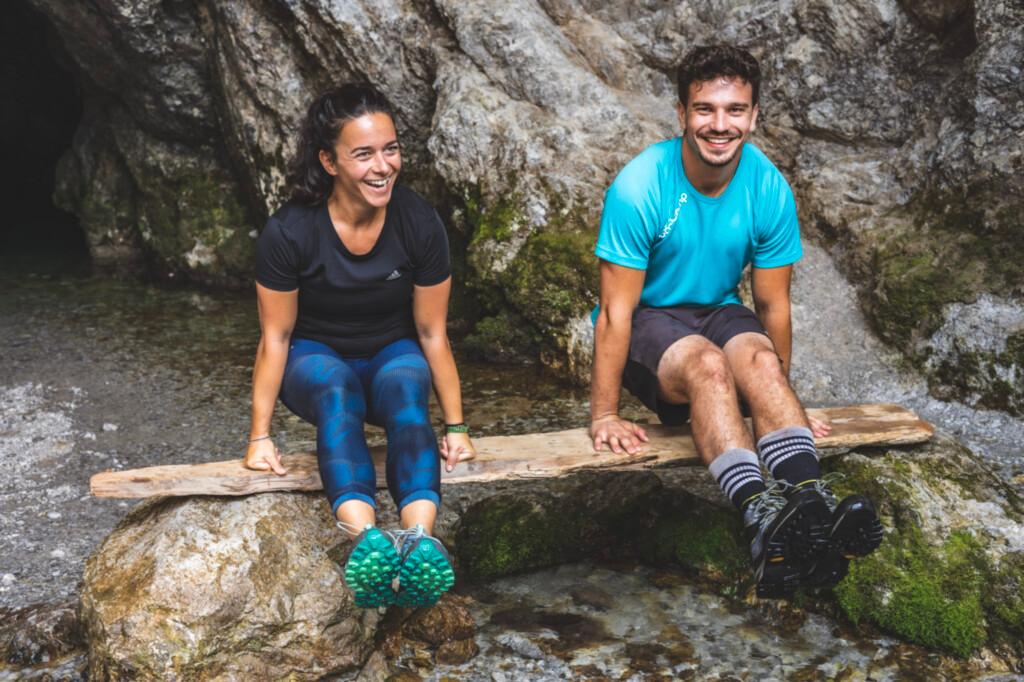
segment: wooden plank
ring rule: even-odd
[[[642,465],[648,467],[698,464],[699,460],[688,427],[670,427],[655,425],[647,428],[650,439],[641,455],[633,456],[592,452],[586,428],[512,436],[496,436],[476,439],[477,459],[459,466],[453,473],[442,472],[442,480],[446,483],[563,476],[578,470]],[[110,471],[94,475],[90,483],[92,494],[99,497],[137,497],[199,495],[241,495],[280,490],[312,491],[322,489],[314,453],[296,453],[282,457],[288,472],[285,476],[245,469],[241,459],[192,465],[170,465],[123,471]],[[835,448],[919,443],[928,440],[933,432],[932,426],[901,406],[889,404],[872,404],[858,406],[810,409],[809,413],[830,422],[833,430],[829,436],[816,440],[819,448]],[[373,453],[377,463],[378,487],[384,488],[383,448],[376,448]]]

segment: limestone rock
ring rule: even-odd
[[[86,95],[86,111],[74,147],[59,170],[61,204],[80,215],[98,261],[146,257],[163,274],[215,282],[242,282],[249,277],[253,232],[284,197],[284,177],[297,125],[309,98],[335,80],[366,79],[379,84],[397,104],[408,179],[449,216],[457,259],[466,264],[464,286],[483,339],[517,328],[529,353],[568,375],[586,377],[590,339],[584,316],[596,299],[596,271],[592,248],[604,190],[627,159],[651,143],[675,133],[673,70],[683,53],[695,44],[726,40],[745,46],[761,58],[765,77],[759,142],[795,185],[805,233],[824,243],[859,290],[869,318],[882,337],[928,373],[937,393],[1020,413],[1021,385],[998,378],[1020,370],[1017,355],[978,355],[934,337],[950,305],[971,306],[986,291],[1019,312],[1024,285],[1009,243],[1021,242],[1019,214],[1024,198],[1022,5],[994,0],[799,0],[782,12],[777,2],[696,2],[662,6],[551,0],[536,3],[307,1],[296,3],[114,0],[91,0],[71,6],[51,0],[32,0],[58,31]],[[961,388],[930,360],[932,348],[957,372],[989,362],[993,374]]]
[[[81,613],[89,649],[90,674],[93,679],[209,679],[213,678],[262,679],[285,677],[308,680],[359,669],[371,653],[378,616],[375,611],[357,609],[342,582],[338,565],[343,550],[341,533],[331,524],[329,511],[318,495],[266,494],[242,498],[167,499],[141,505],[107,538],[87,564],[81,598]]]

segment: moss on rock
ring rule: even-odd
[[[504,495],[491,498],[467,511],[456,540],[460,562],[467,577],[476,580],[494,578],[519,572],[558,564],[580,555],[579,539],[579,527],[574,515],[561,510],[553,510],[538,500],[516,495]]]
[[[965,657],[985,645],[1007,645],[1019,649],[1024,637],[1023,600],[1013,598],[1024,582],[1024,565],[1019,552],[1003,553],[997,549],[1004,541],[988,534],[987,524],[999,525],[998,514],[1010,525],[1022,522],[1019,497],[976,460],[970,451],[950,439],[939,437],[932,444],[904,450],[892,450],[873,457],[854,454],[825,461],[828,468],[846,475],[833,486],[839,496],[860,492],[873,501],[887,530],[884,542],[871,556],[851,562],[849,576],[833,590],[839,607],[855,623],[869,622],[905,640]]]
[[[887,231],[869,231],[854,238],[862,242],[853,252],[867,252],[866,263],[859,270],[867,285],[862,289],[869,319],[882,338],[899,348],[914,365],[927,373],[933,394],[944,399],[966,400],[977,405],[1024,415],[1024,368],[1019,345],[1000,353],[985,353],[954,347],[945,359],[931,367],[926,363],[934,350],[926,342],[943,324],[946,306],[952,303],[974,303],[984,291],[1011,298],[1024,295],[1024,273],[1010,244],[1024,243],[1024,223],[1019,216],[1022,199],[1006,193],[1004,187],[979,184],[957,192],[929,192],[920,196],[905,209],[906,221],[894,220]],[[1008,381],[1006,376],[1016,374],[1018,381]]]
[[[986,623],[982,606],[985,563],[978,541],[969,533],[955,532],[940,548],[931,545],[923,539],[919,530],[912,527],[890,533],[881,547],[869,557],[851,562],[849,576],[834,589],[839,605],[853,622],[869,621],[905,640],[946,651],[965,658],[987,641]]]
[[[700,578],[717,584],[724,593],[734,595],[745,593],[752,583],[739,517],[734,511],[700,503],[683,510],[674,510],[657,519],[654,524],[641,535],[637,543],[640,556],[646,561],[659,565],[675,565]]]

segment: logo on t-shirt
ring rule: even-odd
[[[397,268],[386,278],[386,281],[392,281],[401,278],[402,274]]]
[[[662,240],[668,236],[677,220],[683,204],[687,203],[687,193],[681,193],[674,212],[672,216],[664,226],[658,236],[658,241]]]

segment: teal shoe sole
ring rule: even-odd
[[[391,541],[378,529],[373,528],[367,531],[357,546],[353,548],[345,568],[344,576],[346,584],[353,593],[356,606],[363,608],[374,608],[395,603],[395,593],[391,586],[398,572],[401,561]]]
[[[434,605],[443,593],[450,589],[454,583],[454,571],[448,559],[431,541],[421,541],[407,554],[399,572],[399,581],[401,588],[396,599],[397,605],[409,608],[413,608]]]

